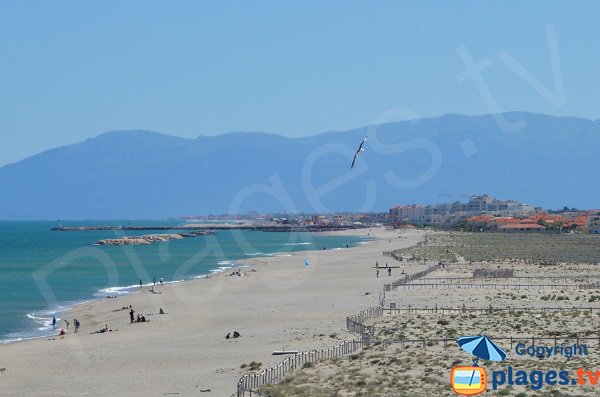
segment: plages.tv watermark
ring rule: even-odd
[[[581,367],[572,370],[564,369],[550,369],[546,370],[534,369],[519,369],[510,365],[503,369],[497,369],[490,371],[489,376],[484,367],[478,365],[479,360],[494,361],[499,362],[504,360],[508,355],[504,349],[486,336],[464,336],[457,339],[460,348],[474,356],[473,365],[453,367],[450,376],[450,381],[452,389],[456,394],[469,396],[484,393],[490,384],[493,391],[508,386],[519,386],[538,391],[547,386],[568,386],[579,387],[589,385],[596,385],[600,383],[600,370],[593,370]],[[550,346],[529,344],[525,342],[515,344],[513,354],[517,357],[537,358],[541,360],[556,358],[568,360],[578,356],[586,356],[590,354],[590,347],[585,343],[567,343]]]

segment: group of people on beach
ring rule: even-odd
[[[129,314],[130,316],[130,323],[141,322],[146,322],[146,319],[144,315],[142,315],[138,314],[136,318],[135,315],[135,311],[133,310],[131,305],[129,306],[130,310]]]
[[[392,268],[388,266],[387,261],[384,268],[385,269],[387,269],[388,275],[389,276],[391,276]],[[377,260],[375,265],[376,271],[376,276],[378,279],[379,275],[379,270],[380,268],[378,263]]]
[[[63,322],[65,326],[65,328],[61,328],[59,334],[62,336],[66,335],[68,329],[70,324],[67,319],[62,319]],[[80,323],[78,319],[74,319],[73,322],[74,322],[75,328],[74,333],[77,333],[80,327]],[[54,330],[56,330],[57,319],[53,314],[52,325]]]
[[[159,280],[158,284],[162,285],[164,281],[163,277],[160,277]],[[157,284],[157,282],[156,277],[153,277],[153,286],[156,286]],[[143,284],[142,279],[139,279],[139,285],[141,289],[143,286]]]

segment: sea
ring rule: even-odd
[[[167,231],[52,231],[58,222],[38,221],[1,221],[0,226],[0,344],[53,334],[52,317],[56,317],[59,323],[63,316],[71,322],[68,312],[74,305],[88,301],[127,294],[139,287],[140,279],[144,285],[152,285],[154,277],[158,281],[162,277],[165,283],[176,283],[248,265],[248,258],[260,256],[289,256],[293,251],[342,249],[368,243],[360,237],[323,235],[318,233],[241,231],[237,230],[217,231],[215,235],[197,237],[139,246],[100,246],[95,244],[98,240],[126,236],[170,233]],[[118,221],[61,222],[61,226],[172,226],[184,223],[174,221]],[[307,265],[303,259],[299,259],[299,266]]]

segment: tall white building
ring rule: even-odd
[[[596,211],[589,215],[588,216],[587,226],[588,226],[589,233],[600,234],[600,211]]]

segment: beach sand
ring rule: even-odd
[[[374,263],[399,265],[393,259],[383,256],[383,251],[408,247],[422,240],[424,231],[402,231],[378,229],[372,229],[370,235],[376,240],[350,249],[299,252],[286,256],[261,257],[246,261],[256,266],[241,269],[245,276],[226,276],[229,272],[214,275],[210,278],[154,287],[159,294],[152,294],[146,286],[138,293],[78,305],[65,316],[71,324],[67,337],[42,338],[0,346],[0,367],[7,368],[0,376],[0,395],[21,396],[106,395],[150,396],[169,395],[191,395],[232,396],[239,377],[248,371],[239,367],[254,361],[262,363],[260,369],[281,361],[284,357],[270,355],[273,350],[309,350],[330,347],[341,340],[353,338],[345,329],[345,317],[377,304],[384,283],[398,279],[401,269],[394,269],[390,278],[384,270],[376,279]],[[149,322],[130,324],[128,310],[114,311],[131,304],[138,315],[143,313]],[[369,229],[335,232],[339,235],[366,235]],[[72,334],[74,317],[81,322],[80,333]],[[225,339],[226,333],[237,331],[243,336],[237,339]],[[114,332],[100,334],[90,334],[106,325]],[[422,270],[412,264],[410,272]],[[310,266],[303,265],[305,258],[310,260]],[[167,314],[157,314],[161,307]]]

